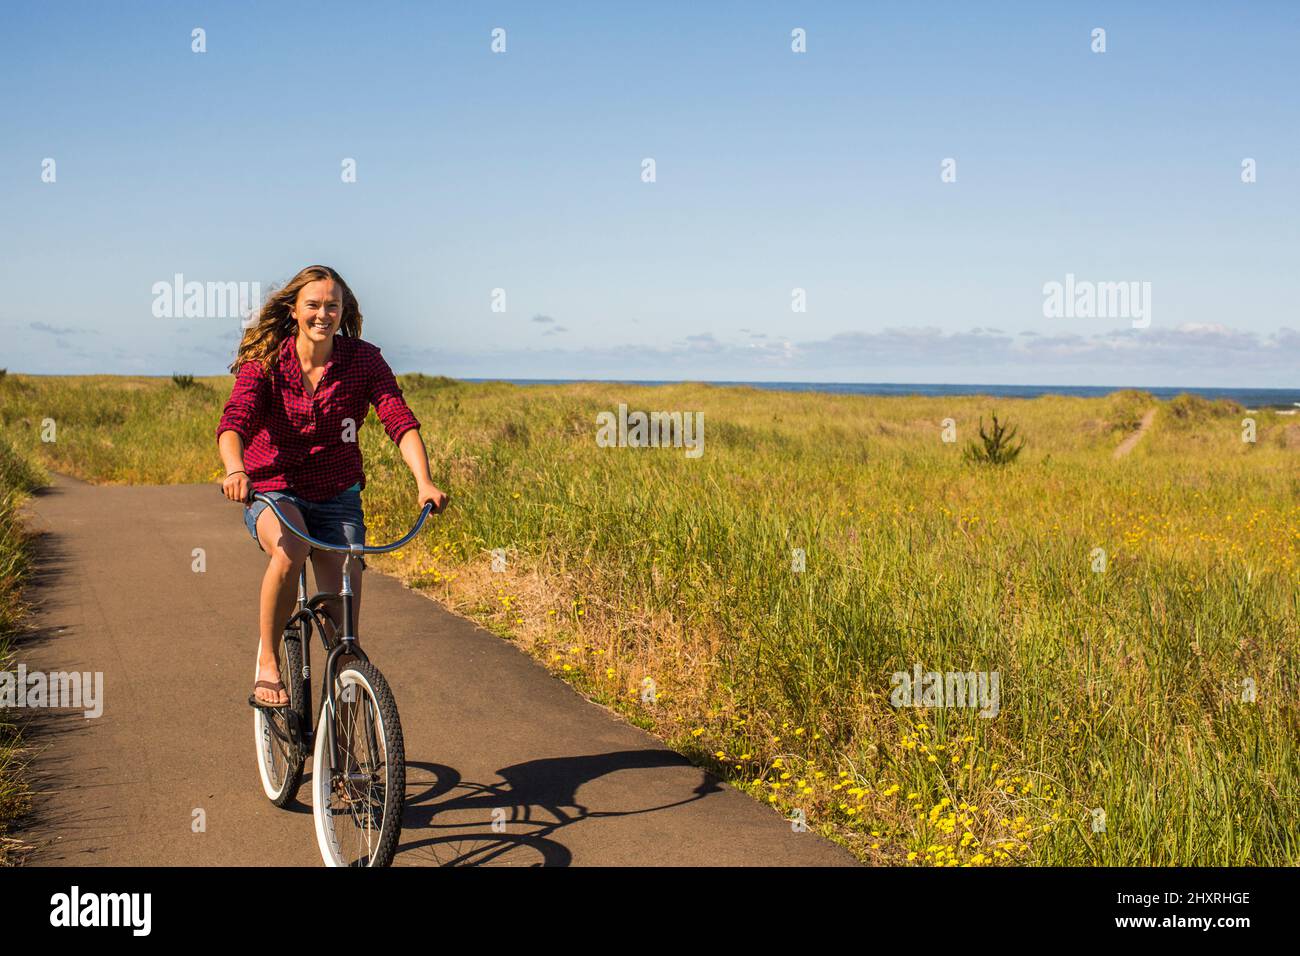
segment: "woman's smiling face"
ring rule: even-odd
[[[342,313],[342,300],[340,287],[331,278],[309,282],[299,291],[292,314],[297,323],[300,335],[314,342],[327,342],[331,340],[340,325]]]

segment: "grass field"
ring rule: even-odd
[[[1260,409],[1255,443],[1242,442],[1244,409],[1185,396],[1163,404],[1134,391],[1099,399],[879,398],[702,386],[518,386],[402,376],[408,400],[422,423],[436,481],[454,500],[417,546],[373,562],[525,648],[563,678],[739,787],[876,863],[942,865],[1272,865],[1300,863],[1300,653],[1296,567],[1300,552],[1300,420]],[[222,474],[213,432],[232,379],[206,378],[185,389],[164,378],[10,376],[0,384],[0,434],[31,460],[97,483],[215,482]],[[372,415],[361,436],[369,483],[363,497],[372,540],[395,538],[415,517],[413,481]],[[679,448],[598,448],[595,415],[619,407],[705,413],[704,455],[691,459]],[[892,706],[892,673],[922,671],[998,672],[1001,702],[994,718],[970,708]],[[1018,460],[1001,468],[963,462],[962,448],[994,410],[1028,440]],[[1148,409],[1159,407],[1152,427],[1126,458],[1112,455]],[[954,420],[958,441],[943,441],[943,420]],[[504,551],[505,570],[493,571],[493,550]],[[804,571],[794,571],[794,549],[804,550]]]
[[[12,658],[12,641],[21,626],[25,610],[21,589],[28,576],[31,556],[31,543],[20,523],[17,510],[27,494],[46,480],[46,476],[0,434],[0,670],[8,669]],[[29,807],[30,796],[25,783],[23,753],[17,727],[0,710],[0,866],[17,860],[22,845],[7,835],[13,822]],[[0,399],[3,395],[5,376],[0,375]]]

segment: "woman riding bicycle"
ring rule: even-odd
[[[222,489],[228,498],[245,503],[252,491],[265,493],[298,528],[329,544],[366,543],[360,492],[366,483],[357,435],[372,404],[389,438],[397,445],[417,484],[417,508],[431,501],[436,512],[444,508],[448,497],[433,484],[419,426],[379,348],[361,339],[362,316],[356,297],[338,273],[325,265],[307,266],[267,299],[255,324],[246,330],[231,370],[237,377],[215,433],[226,473]],[[298,578],[310,546],[284,529],[263,501],[245,507],[244,522],[251,536],[270,557],[262,584],[259,609],[259,660],[254,689],[256,701],[273,706],[289,702],[276,664],[281,629],[292,612]],[[344,554],[317,551],[310,554],[318,590],[336,593],[341,589]],[[359,618],[361,574],[351,573],[354,629]]]

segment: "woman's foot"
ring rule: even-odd
[[[289,700],[287,693],[281,682],[277,664],[273,661],[264,662],[259,661],[254,690],[254,696],[258,703],[270,706],[282,706],[288,704]]]

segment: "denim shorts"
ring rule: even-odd
[[[263,494],[279,503],[286,502],[295,506],[303,516],[308,534],[323,542],[340,545],[365,544],[365,528],[359,484],[355,484],[334,498],[319,502],[308,501],[288,492],[270,491]],[[255,501],[244,510],[244,523],[252,538],[261,548],[256,529],[256,524],[261,512],[268,507],[264,501]],[[362,569],[366,567],[364,557],[358,556]]]

